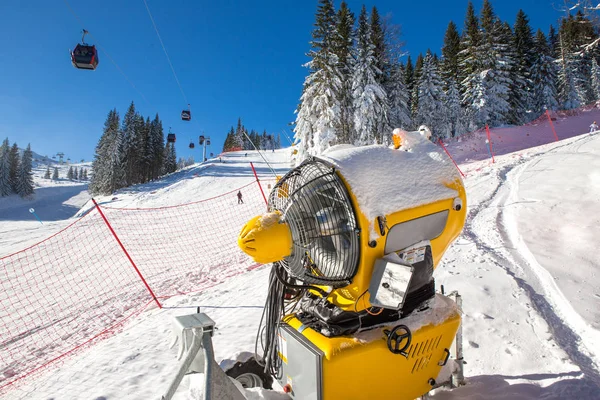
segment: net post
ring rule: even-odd
[[[162,308],[162,306],[158,300],[154,293],[137,267],[135,263],[122,243],[116,233],[113,229],[106,217],[97,203],[94,198],[91,199],[102,218],[119,245],[139,276],[159,308]]]
[[[547,109],[545,113],[549,122],[555,138],[555,141],[559,141],[558,137],[556,132],[550,115],[548,110]]]
[[[446,148],[441,138],[439,139],[439,143],[449,157],[452,161],[459,172],[462,176],[464,179],[465,175],[460,169],[457,164],[452,157]]]
[[[491,137],[491,133],[488,125],[486,124],[485,128],[486,130],[488,141],[489,148],[492,159],[492,163],[495,163],[494,155],[492,145]]]
[[[268,202],[264,193],[262,186],[260,185],[260,181],[257,175],[257,173],[254,166],[252,162],[250,162],[251,167],[253,172],[262,195],[266,205],[268,206]]]

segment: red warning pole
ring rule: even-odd
[[[555,137],[555,141],[557,141],[559,140],[556,132],[550,115],[548,110],[546,110],[546,115],[550,124],[552,130]]]
[[[254,166],[253,165],[252,161],[250,164],[260,190],[266,205],[267,205],[268,208],[268,202],[264,193],[263,189],[261,185]]]
[[[466,177],[462,172],[448,151],[440,138],[439,141],[439,143],[442,147],[446,153],[452,161],[459,172],[463,177]]]
[[[125,254],[139,276],[159,308],[162,308],[162,306],[155,295],[152,290],[149,286],[139,270],[115,232],[112,227],[94,198],[91,199],[112,234]]]
[[[488,141],[490,152],[490,153],[492,157],[492,162],[495,163],[494,155],[492,146],[491,135],[488,125],[486,123],[486,130]]]

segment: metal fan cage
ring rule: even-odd
[[[334,287],[342,287],[348,285],[358,270],[360,251],[359,228],[349,195],[343,183],[334,168],[317,159],[309,159],[289,172],[276,184],[269,197],[269,211],[280,211],[284,222],[290,227],[293,241],[293,253],[280,262],[290,275],[308,284],[326,285]]]

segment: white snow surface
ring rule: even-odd
[[[374,226],[376,217],[415,207],[419,205],[456,197],[457,191],[445,186],[461,178],[455,167],[442,150],[417,133],[412,135],[409,148],[402,147],[398,150],[379,145],[356,147],[344,145],[330,148],[321,158],[333,164],[345,179],[356,197],[360,211],[364,213],[370,224],[369,229],[371,239],[379,238]]]
[[[559,136],[569,129],[571,138],[551,143],[552,134],[542,126],[503,129],[502,134],[512,151],[497,151],[494,165],[487,157],[484,135],[477,135],[447,144],[466,176],[468,215],[464,232],[446,253],[435,273],[437,288],[444,284],[446,292],[458,290],[463,298],[463,327],[466,386],[449,391],[441,389],[432,394],[431,399],[600,399],[600,346],[598,324],[600,304],[600,259],[596,246],[600,231],[597,213],[600,197],[598,165],[600,157],[600,134],[583,134],[587,129],[577,127],[581,119],[560,119],[557,129]],[[171,320],[175,316],[194,312],[197,305],[215,321],[218,328],[213,339],[217,361],[225,365],[242,352],[253,351],[255,336],[267,291],[269,268],[264,266],[192,295],[181,295],[166,300],[164,309],[150,308],[126,324],[121,331],[23,381],[2,395],[2,399],[157,399],[164,393],[177,368],[177,348],[171,348]],[[215,163],[209,168],[195,166],[163,182],[140,186],[116,194],[115,205],[137,207],[179,204],[202,195],[228,191],[251,176],[242,163],[253,161],[264,176],[268,170],[258,155],[249,151],[247,158],[240,154],[224,155],[225,164]],[[381,158],[368,158],[363,152],[362,166],[353,159],[355,150],[346,148],[343,154],[352,161],[343,173],[353,189],[361,190],[369,183],[367,176],[378,185],[387,177],[386,196],[393,196],[396,200],[379,199],[393,205],[403,204],[401,195],[392,191],[407,170],[383,171]],[[60,227],[42,225],[35,221],[14,221],[7,240],[4,227],[12,212],[0,207],[1,256],[20,249],[34,237],[43,237]],[[186,376],[175,399],[200,399],[202,375]],[[285,394],[254,389],[245,391],[248,399],[286,399]],[[287,150],[264,155],[274,161],[282,171],[289,167]],[[30,206],[18,199],[10,199],[10,211]],[[378,213],[377,197],[359,200]],[[365,183],[348,178],[360,167]],[[57,198],[56,206],[60,208],[64,199]],[[401,157],[412,157],[416,154],[406,153]],[[189,178],[198,172],[198,180]]]

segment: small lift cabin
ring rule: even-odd
[[[73,51],[71,53],[71,60],[74,67],[79,69],[94,70],[97,68],[99,61],[97,50],[94,45],[89,45],[84,42],[84,37],[88,32],[84,30],[81,44],[77,44]]]

